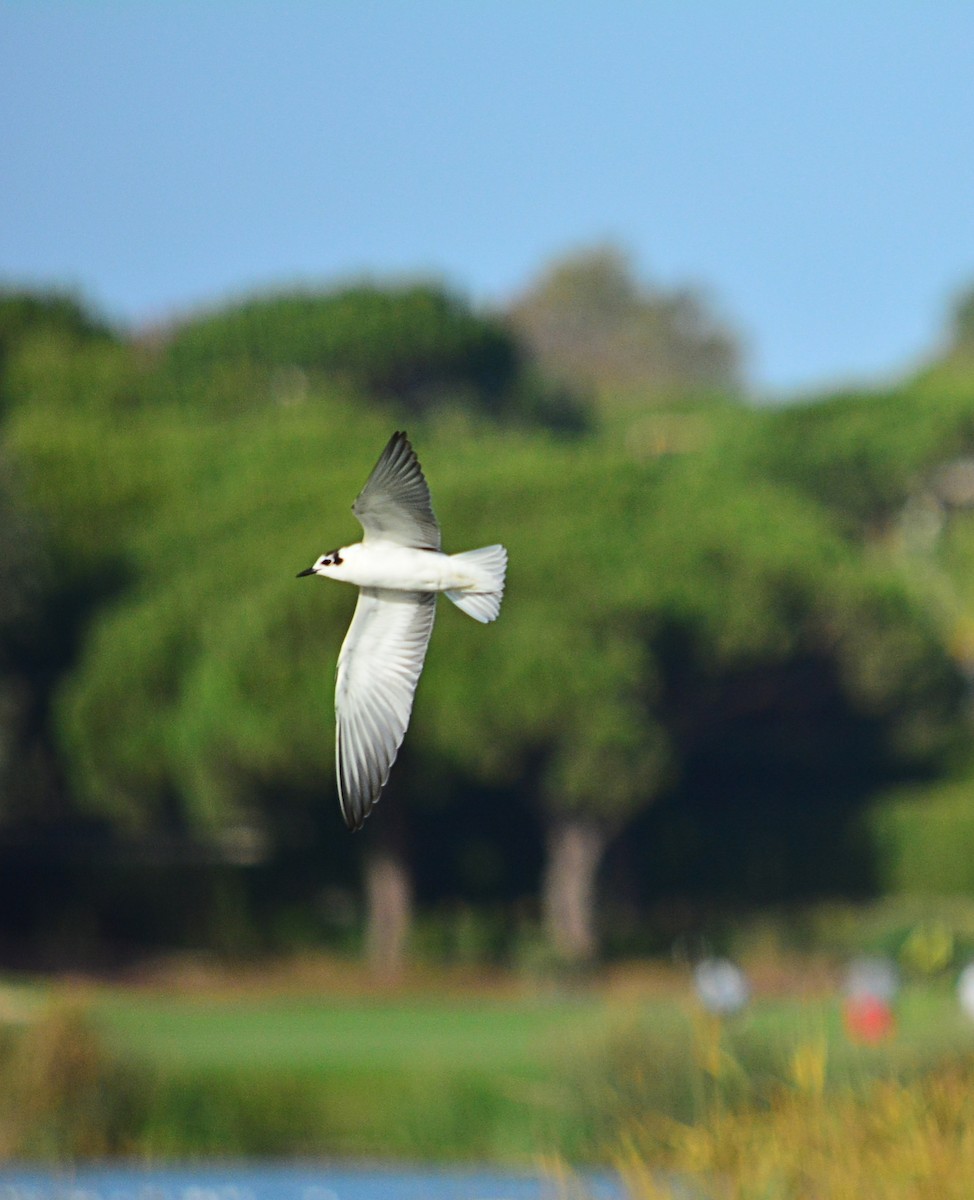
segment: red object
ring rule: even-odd
[[[852,1041],[868,1044],[876,1044],[893,1035],[895,1028],[895,1019],[890,1005],[885,1001],[870,995],[850,997],[845,1003],[844,1018],[847,1034]]]

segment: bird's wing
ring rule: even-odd
[[[415,454],[404,432],[395,432],[389,441],[353,506],[353,511],[365,530],[364,540],[381,539],[412,547],[439,550],[441,542],[439,526],[432,510],[429,488]]]
[[[339,797],[344,820],[350,829],[359,829],[380,795],[405,734],[434,621],[436,594],[362,588],[352,621],[339,655],[336,691],[336,766]]]

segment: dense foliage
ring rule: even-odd
[[[91,904],[91,936],[240,939],[339,936],[370,836],[347,839],[331,792],[332,673],[354,600],[351,590],[293,578],[325,548],[359,536],[349,506],[388,435],[406,420],[430,480],[448,551],[503,540],[512,560],[502,620],[487,630],[443,605],[404,753],[371,826],[404,815],[403,853],[426,906],[473,899],[520,922],[560,828],[596,829],[607,901],[630,915],[674,894],[748,902],[880,889],[903,877],[893,839],[912,824],[872,819],[884,789],[925,789],[925,781],[967,778],[965,616],[974,600],[974,525],[942,487],[943,472],[974,451],[974,387],[925,379],[885,395],[847,396],[793,409],[763,412],[709,396],[668,408],[655,397],[626,427],[564,438],[530,406],[549,385],[507,329],[433,288],[368,288],[257,299],[186,323],[161,339],[116,340],[93,318],[52,324],[50,299],[5,344],[0,387],[5,398],[4,447],[18,483],[17,506],[36,533],[25,585],[5,583],[23,543],[4,488],[6,554],[0,577],[0,697],[17,693],[33,714],[29,804],[2,804],[20,899],[9,933],[34,931],[78,879]],[[96,861],[111,862],[131,901],[120,914]],[[30,853],[46,866],[49,889],[39,897]],[[638,939],[641,921],[618,918],[615,933]],[[8,746],[16,723],[9,704],[0,715]],[[164,890],[179,871],[185,906]],[[33,588],[29,606],[7,599]]]
[[[548,386],[525,370],[524,352],[502,320],[473,312],[464,301],[433,284],[418,284],[393,288],[361,283],[328,293],[292,292],[253,298],[179,324],[165,342],[159,382],[164,393],[199,397],[202,385],[235,409],[266,394],[283,404],[299,402],[322,380],[373,398],[395,402],[401,414],[412,415],[459,405],[496,417],[519,418],[575,429],[585,426],[584,403],[567,389]]]

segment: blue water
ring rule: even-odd
[[[266,1165],[245,1164],[171,1168],[144,1167],[135,1165],[54,1169],[0,1168],[0,1200],[563,1200],[566,1194],[556,1181],[537,1174],[522,1174],[484,1170],[460,1170],[360,1168],[326,1164]],[[617,1179],[607,1174],[586,1174],[569,1194],[592,1200],[625,1200],[626,1194]]]

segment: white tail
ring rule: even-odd
[[[507,550],[500,544],[452,555],[451,558],[461,564],[464,569],[469,571],[475,581],[468,588],[446,591],[446,596],[463,611],[478,621],[485,623],[494,621],[498,616],[504,589],[507,560]]]

